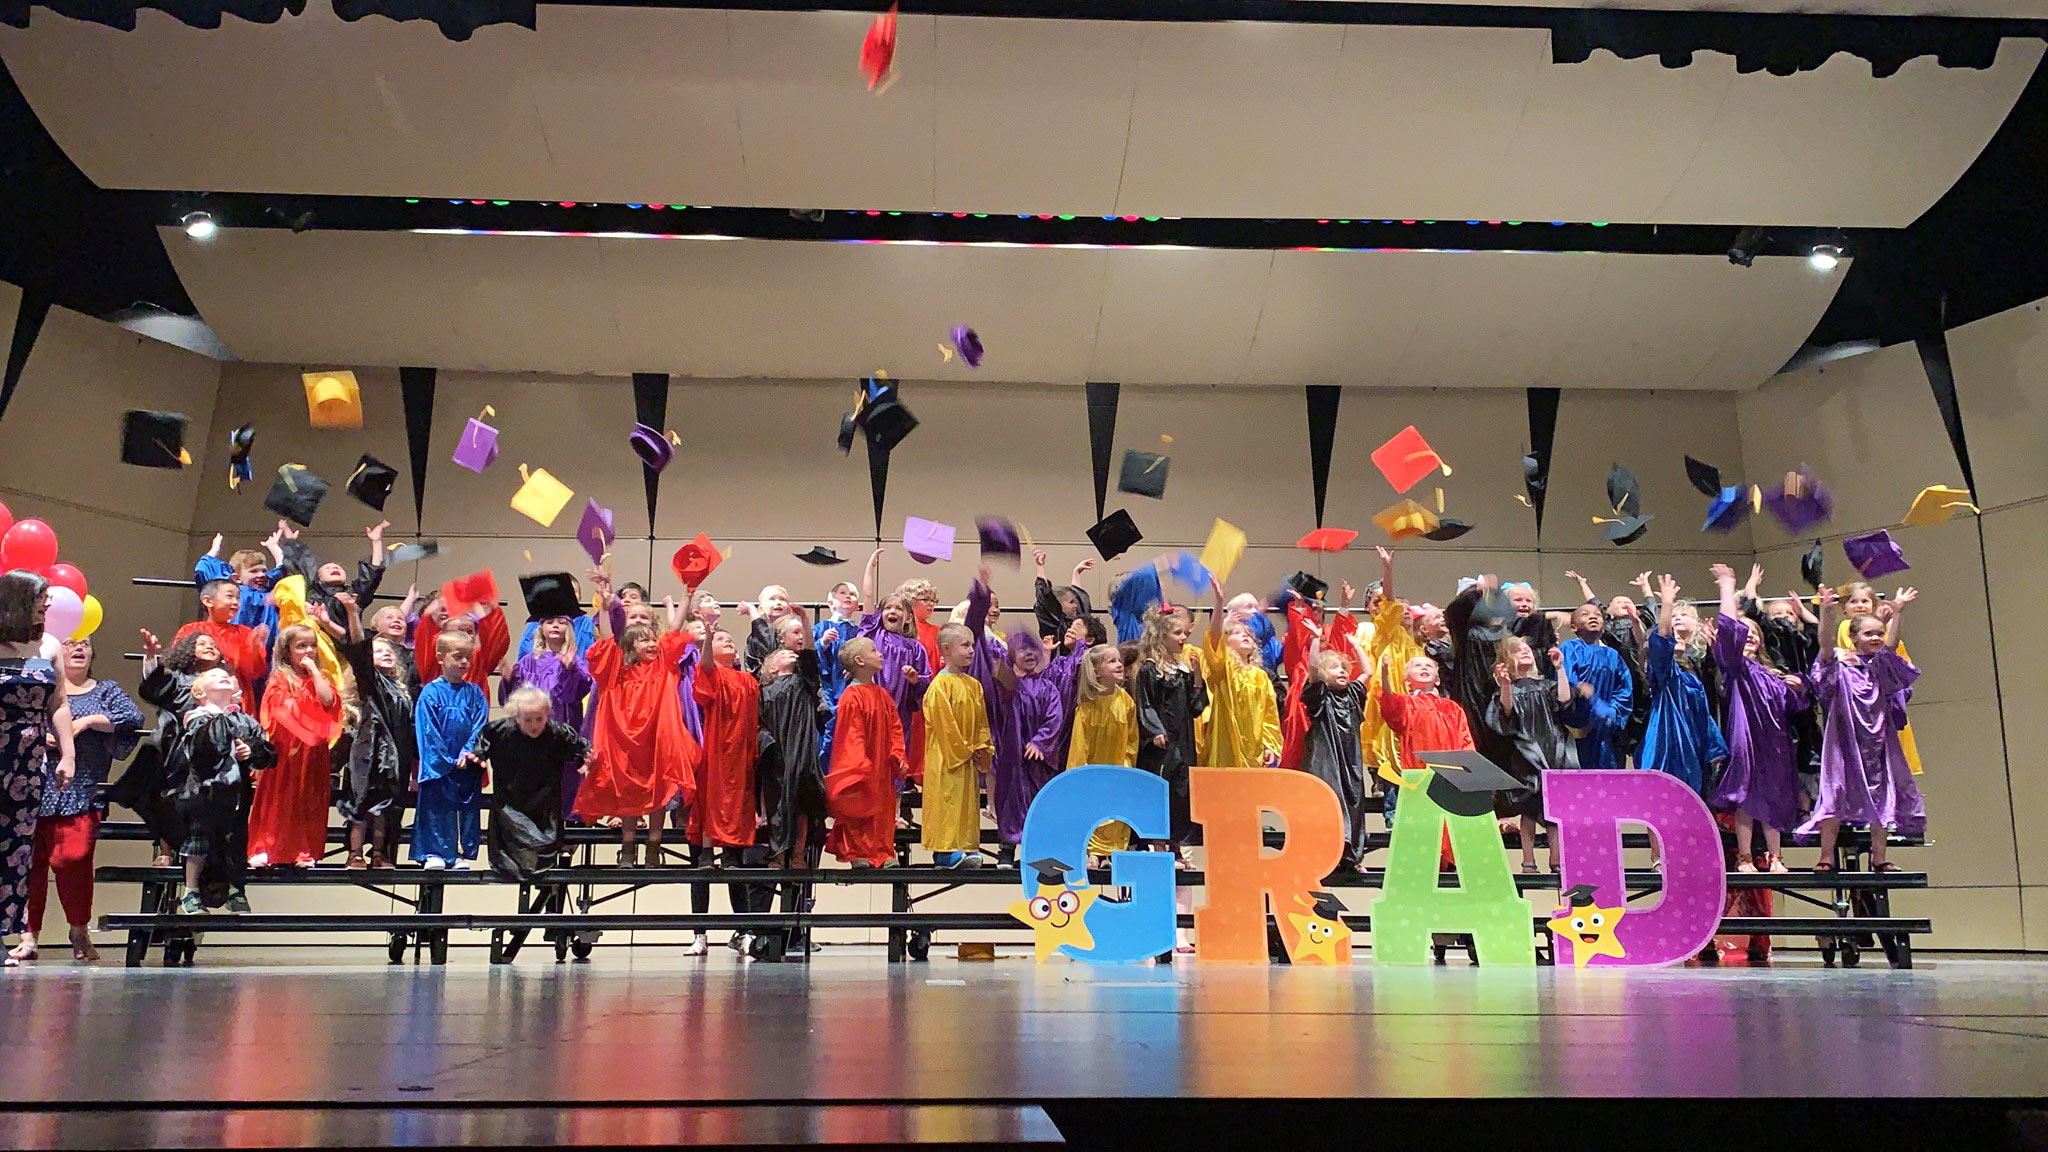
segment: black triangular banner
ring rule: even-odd
[[[1528,485],[1539,541],[1542,529],[1543,515],[1561,391],[1555,388],[1528,388],[1527,402],[1530,450],[1536,461],[1536,474]]]
[[[1104,516],[1109,473],[1112,459],[1121,384],[1113,382],[1088,382],[1085,387],[1094,484],[1096,520],[1100,521]]]
[[[51,306],[51,297],[34,288],[23,288],[3,377],[0,380],[0,418],[3,418],[21,377],[33,346]]]
[[[665,435],[667,431],[666,416],[670,376],[666,373],[648,373],[636,372],[632,375],[636,421]],[[649,537],[653,539],[660,473],[642,464]]]
[[[1922,365],[1932,390],[1966,486],[1970,490],[1972,502],[1976,501],[1976,487],[1955,385],[1945,333],[1937,331],[1933,336],[1920,338],[1915,341]]]
[[[877,447],[870,442],[867,449],[873,502],[876,542],[879,548],[882,538],[881,532],[891,449]]]
[[[426,479],[431,448],[431,430],[438,369],[427,367],[401,367],[399,371],[415,507],[415,528],[423,534],[426,529],[423,514]]]
[[[1341,397],[1340,387],[1331,385],[1310,385],[1305,388],[1314,496],[1315,526],[1323,528],[1326,498],[1336,425]]]

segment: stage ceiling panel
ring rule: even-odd
[[[1584,64],[1552,65],[1546,31],[1480,28],[1033,20],[904,15],[893,88],[870,94],[855,67],[867,14],[543,6],[538,32],[494,25],[457,44],[426,23],[340,22],[323,4],[297,19],[197,30],[149,10],[130,33],[38,12],[27,30],[0,28],[0,55],[59,144],[102,187],[889,210],[1200,216],[1544,220],[1905,226],[1955,181],[2004,118],[2042,55],[2041,42],[2009,39],[1990,70],[1950,69],[1921,57],[1883,81],[1846,54],[1799,76],[1737,75],[1733,58],[1704,52],[1686,69],[1598,53]]]
[[[695,377],[854,378],[881,369],[901,378],[1056,383],[1103,379],[1135,384],[1750,389],[1775,372],[1810,333],[1848,267],[1817,274],[1801,259],[1763,257],[1744,270],[1719,257],[1580,254],[1003,248],[732,240],[469,236],[228,229],[203,244],[167,227],[161,236],[201,313],[240,358],[266,361],[609,374],[654,370]],[[957,323],[975,326],[989,349],[979,372],[940,357],[938,346]]]

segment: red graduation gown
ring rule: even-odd
[[[632,818],[663,810],[679,793],[686,805],[694,803],[701,749],[682,721],[679,694],[679,661],[692,642],[686,632],[662,634],[658,658],[627,667],[615,639],[600,639],[588,652],[588,666],[598,688],[589,771],[578,792],[574,814],[589,821],[601,817]]]
[[[751,674],[714,663],[700,664],[694,678],[694,696],[701,709],[703,741],[696,782],[696,799],[689,807],[686,832],[690,844],[742,848],[754,844],[756,828],[755,774],[759,740],[760,683]]]
[[[248,819],[248,848],[250,864],[286,865],[317,862],[325,852],[331,784],[330,742],[341,730],[343,705],[337,688],[332,705],[323,705],[312,683],[304,677],[281,671],[269,679],[261,706],[260,722],[276,754],[275,764],[258,775]]]
[[[196,631],[211,635],[220,651],[223,665],[235,675],[243,694],[243,710],[253,714],[261,704],[255,686],[263,681],[268,672],[269,654],[264,645],[259,643],[253,628],[229,623],[215,623],[210,620],[198,620],[183,625],[173,638],[173,644]]]
[[[1313,637],[1308,628],[1308,608],[1299,600],[1290,600],[1287,609],[1288,626],[1283,642],[1282,662],[1288,683],[1285,705],[1281,718],[1282,738],[1281,767],[1296,770],[1303,769],[1309,720],[1300,696],[1309,679],[1308,656]],[[1325,614],[1320,651],[1336,652],[1344,657],[1354,679],[1359,673],[1355,649],[1350,640],[1357,626],[1351,616],[1332,611]]]
[[[894,858],[897,785],[907,767],[904,735],[895,702],[887,691],[872,683],[851,685],[842,694],[836,714],[832,761],[826,780],[827,805],[832,824],[826,848],[844,862],[863,861],[879,866]]]

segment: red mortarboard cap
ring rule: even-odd
[[[699,533],[693,540],[681,546],[672,558],[672,570],[686,589],[695,590],[724,559],[707,534]]]
[[[447,611],[452,614],[464,614],[481,607],[487,609],[497,607],[499,594],[494,575],[488,568],[447,582],[441,587],[441,596]]]
[[[860,69],[867,81],[867,88],[872,92],[891,73],[897,38],[898,8],[893,4],[886,12],[876,17],[866,32],[860,52]]]
[[[1413,425],[1405,428],[1371,454],[1372,462],[1398,493],[1404,493],[1432,472],[1444,465],[1440,457]]]
[[[1302,549],[1318,552],[1338,552],[1346,549],[1360,535],[1357,531],[1333,528],[1320,528],[1309,533],[1299,540],[1297,546]]]

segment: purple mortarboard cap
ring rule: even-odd
[[[981,340],[974,330],[963,324],[954,326],[951,333],[951,339],[954,349],[970,368],[978,368],[984,356],[984,348]]]
[[[906,517],[902,546],[915,561],[926,564],[942,560],[950,561],[953,557],[955,530],[953,526],[915,517]]]
[[[1789,533],[1806,534],[1809,529],[1830,519],[1832,514],[1832,495],[1803,467],[1787,477],[1788,483],[1763,496],[1764,503]]]
[[[629,437],[630,446],[646,468],[659,472],[666,468],[673,458],[674,444],[662,431],[644,424],[636,424]]]
[[[1001,556],[1015,563],[1021,555],[1021,545],[1019,532],[1013,523],[1001,517],[985,516],[976,520],[982,557]]]
[[[474,472],[481,473],[498,457],[498,430],[477,418],[470,418],[453,454],[453,462]]]
[[[1200,596],[1210,590],[1211,575],[1196,553],[1190,550],[1182,550],[1173,556],[1167,571],[1168,576],[1179,586],[1188,590],[1191,596]]]
[[[1740,487],[1723,487],[1715,497],[1700,531],[1730,532],[1747,517],[1750,507],[1747,490]]]
[[[1879,530],[1868,534],[1846,538],[1843,542],[1844,551],[1851,565],[1867,580],[1876,579],[1892,573],[1909,570],[1910,566],[1904,559],[1900,548],[1887,531]]]
[[[588,499],[576,533],[578,542],[590,557],[594,564],[600,564],[604,555],[616,537],[613,512],[592,499]]]

